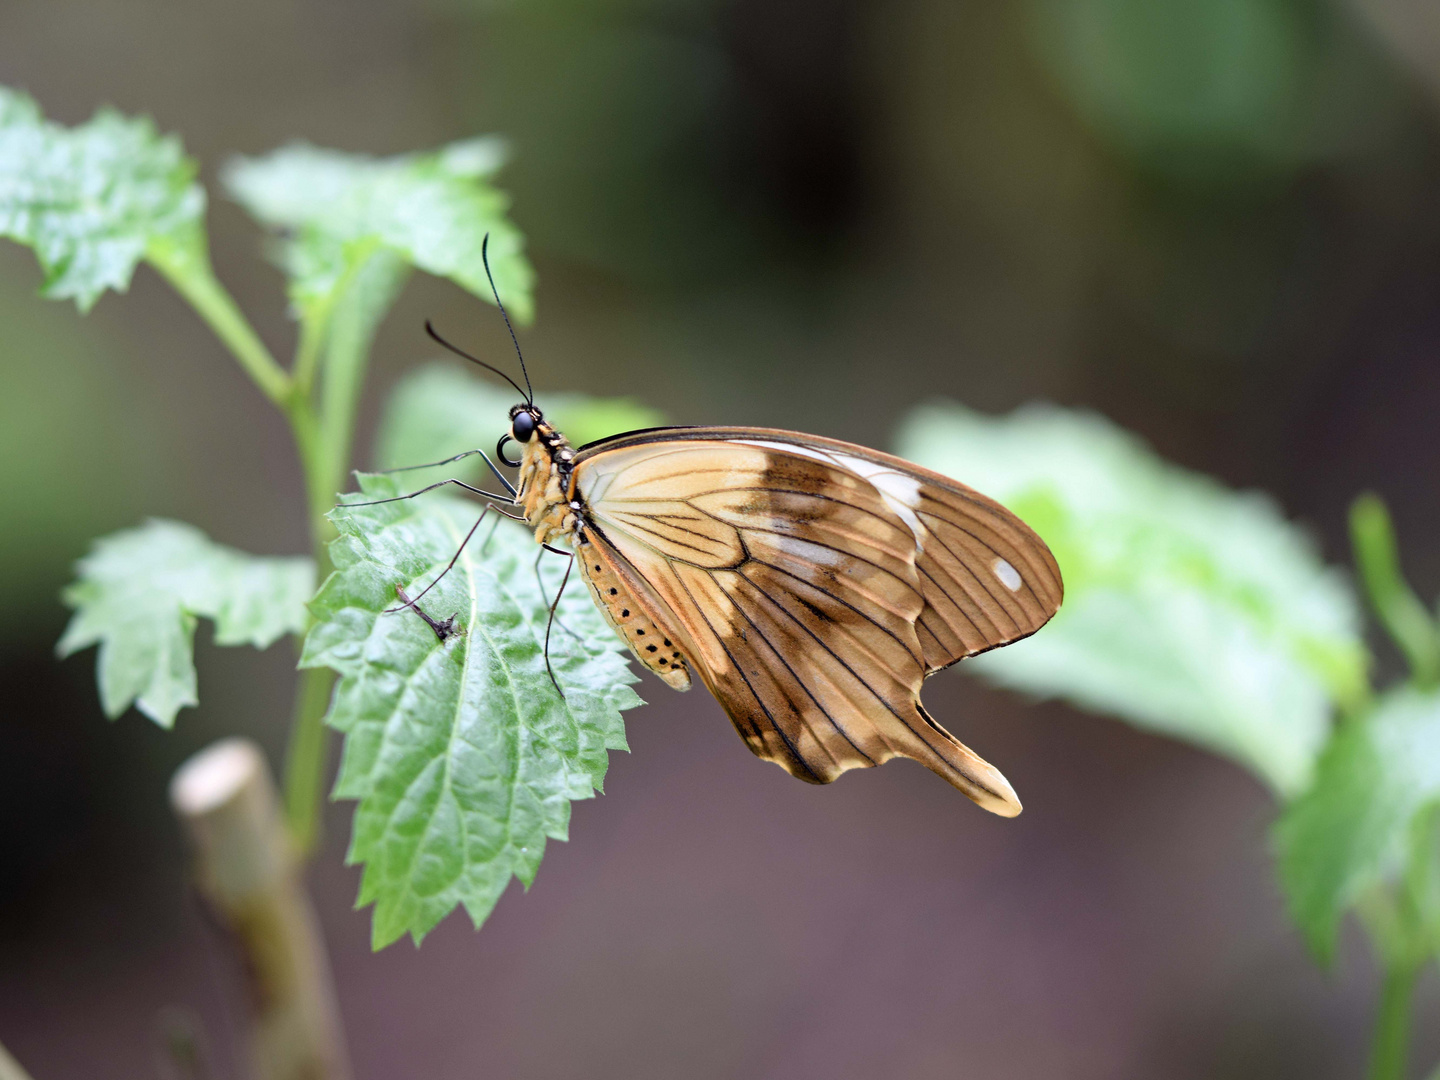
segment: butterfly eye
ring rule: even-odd
[[[516,414],[512,421],[512,435],[515,440],[522,443],[529,441],[535,432],[536,425],[534,416],[527,411],[521,411]]]

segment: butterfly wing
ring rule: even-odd
[[[901,756],[917,759],[988,809],[1008,816],[1019,812],[1019,803],[1003,776],[932,721],[917,698],[925,676],[949,662],[1034,631],[1058,604],[1058,575],[1043,544],[1008,512],[954,483],[887,456],[842,443],[761,429],[666,429],[619,437],[581,450],[575,468],[577,491],[588,507],[587,542],[663,625],[673,626],[688,660],[724,707],[750,749],[809,782],[829,782],[844,771]],[[995,597],[981,583],[1000,557],[1022,580]],[[1052,580],[1054,600],[1046,612],[1042,592]]]

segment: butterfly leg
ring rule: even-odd
[[[572,552],[565,573],[554,601],[550,607],[546,630],[544,646],[544,653],[546,668],[553,685],[564,701],[565,695],[559,685],[551,665],[549,647],[552,626],[555,621],[555,614],[574,565],[574,557]]]
[[[375,471],[381,474],[388,474],[436,467],[456,462],[475,455],[480,455],[485,461],[491,471],[513,497],[517,494],[516,490],[510,482],[500,471],[483,449],[475,449],[466,451],[444,460],[426,464],[386,469]]]
[[[470,485],[456,478],[450,478],[435,483],[411,493],[404,495],[381,499],[339,504],[343,507],[368,506],[412,499],[441,487],[452,484],[480,496],[514,505],[512,500]],[[509,513],[499,507],[495,507],[499,513],[518,521],[524,521],[523,516]]]
[[[458,627],[458,612],[443,620],[436,620],[418,607],[407,595],[402,586],[397,586],[396,591],[398,598],[405,602],[406,606],[413,607],[415,612],[432,630],[441,643],[445,642],[449,637],[462,633],[463,629]]]
[[[417,602],[421,599],[445,577],[455,565],[468,543],[491,510],[498,509],[493,506],[487,506],[461,542],[454,555],[443,571],[413,599],[407,599],[397,586],[397,594],[403,602],[400,607],[385,609],[384,614],[398,613],[408,609],[413,609],[427,621],[431,622],[430,618],[416,607]]]
[[[547,589],[540,571],[540,567],[543,556],[547,551],[573,558],[573,554],[546,544],[542,544],[534,566],[534,572],[543,597]],[[580,636],[556,616],[553,621],[573,637],[580,641]]]

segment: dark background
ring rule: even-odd
[[[291,350],[282,287],[245,215],[213,191],[220,163],[300,138],[347,150],[391,154],[488,131],[510,136],[516,159],[502,177],[539,272],[538,319],[524,341],[540,388],[638,395],[679,421],[774,424],[885,446],[905,408],[939,394],[997,412],[1038,397],[1101,410],[1182,464],[1272,492],[1342,562],[1346,505],[1366,487],[1391,501],[1410,574],[1426,598],[1439,593],[1440,17],[1430,0],[900,0],[601,0],[597,2],[6,0],[0,6],[0,82],[25,89],[67,124],[108,103],[181,133],[212,185],[211,232],[218,271],[275,351]],[[1027,808],[1013,823],[985,815],[917,766],[901,762],[814,790],[751,758],[703,690],[680,698],[652,679],[600,799],[575,806],[571,844],[553,844],[530,895],[513,886],[479,934],[455,915],[417,951],[406,942],[370,955],[367,913],[350,910],[359,875],[342,866],[350,808],[334,806],[311,874],[360,1077],[1358,1077],[1363,1069],[1375,974],[1353,929],[1332,972],[1314,967],[1286,920],[1267,854],[1273,803],[1249,775],[1196,751],[1055,705],[1037,706],[951,673],[926,688],[929,709],[1011,778]],[[264,554],[304,551],[303,501],[286,429],[182,302],[146,270],[82,321],[71,306],[40,301],[32,255],[0,244],[0,1039],[41,1079],[156,1076],[157,1031],[176,1006],[202,1019],[222,1076],[237,1077],[240,986],[234,962],[188,896],[181,840],[164,804],[166,779],[183,758],[224,732],[247,731],[279,755],[292,685],[293,653],[197,648],[202,703],[167,734],[133,712],[110,725],[99,711],[91,652],[59,664],[51,651],[66,618],[56,595],[92,536],[156,515],[192,521],[218,540]],[[379,338],[360,455],[388,386],[433,350],[419,332],[425,316],[496,357],[509,348],[492,307],[428,278],[411,284]],[[1440,1058],[1440,985],[1422,984],[1417,1066]]]

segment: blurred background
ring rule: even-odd
[[[1270,492],[1344,562],[1344,511],[1359,489],[1377,489],[1393,508],[1408,569],[1422,597],[1440,593],[1440,9],[1428,0],[421,0],[255,0],[251,4],[8,0],[0,8],[0,82],[34,93],[52,118],[75,124],[107,102],[181,134],[211,186],[224,159],[296,140],[384,155],[493,131],[511,139],[515,161],[501,176],[539,273],[538,320],[523,338],[539,388],[640,396],[678,421],[780,425],[885,447],[906,408],[938,395],[997,412],[1038,397],[1100,410],[1184,465]],[[481,933],[454,915],[418,951],[404,941],[374,956],[345,855],[350,807],[334,804],[310,880],[332,952],[359,1077],[1358,1077],[1363,1068],[1375,977],[1354,933],[1329,973],[1314,967],[1286,920],[1267,854],[1271,799],[1248,774],[1200,752],[1056,705],[1037,706],[950,672],[926,688],[929,710],[1008,774],[1027,806],[1013,823],[983,814],[916,765],[899,763],[814,790],[751,758],[704,692],[678,697],[650,679],[601,798],[576,805],[569,844],[553,844],[530,895],[513,885]],[[196,649],[204,702],[167,734],[134,712],[110,725],[99,710],[91,651],[59,664],[60,589],[91,537],[157,515],[192,521],[219,541],[264,554],[305,551],[303,497],[286,429],[195,317],[149,270],[82,320],[71,305],[41,301],[32,254],[5,243],[0,268],[0,1037],[39,1079],[154,1076],[161,1019],[179,1008],[204,1023],[221,1077],[239,1077],[242,973],[191,897],[164,784],[182,758],[224,732],[250,732],[279,758],[292,688],[292,652]],[[448,283],[416,278],[380,334],[360,458],[388,387],[435,351],[420,331],[426,317],[485,355],[508,355],[496,312]],[[292,347],[281,281],[240,209],[214,196],[209,221],[218,271],[278,354]],[[1440,1031],[1420,1032],[1416,1061],[1440,1058]],[[1440,1010],[1433,974],[1420,992],[1421,1016]]]

